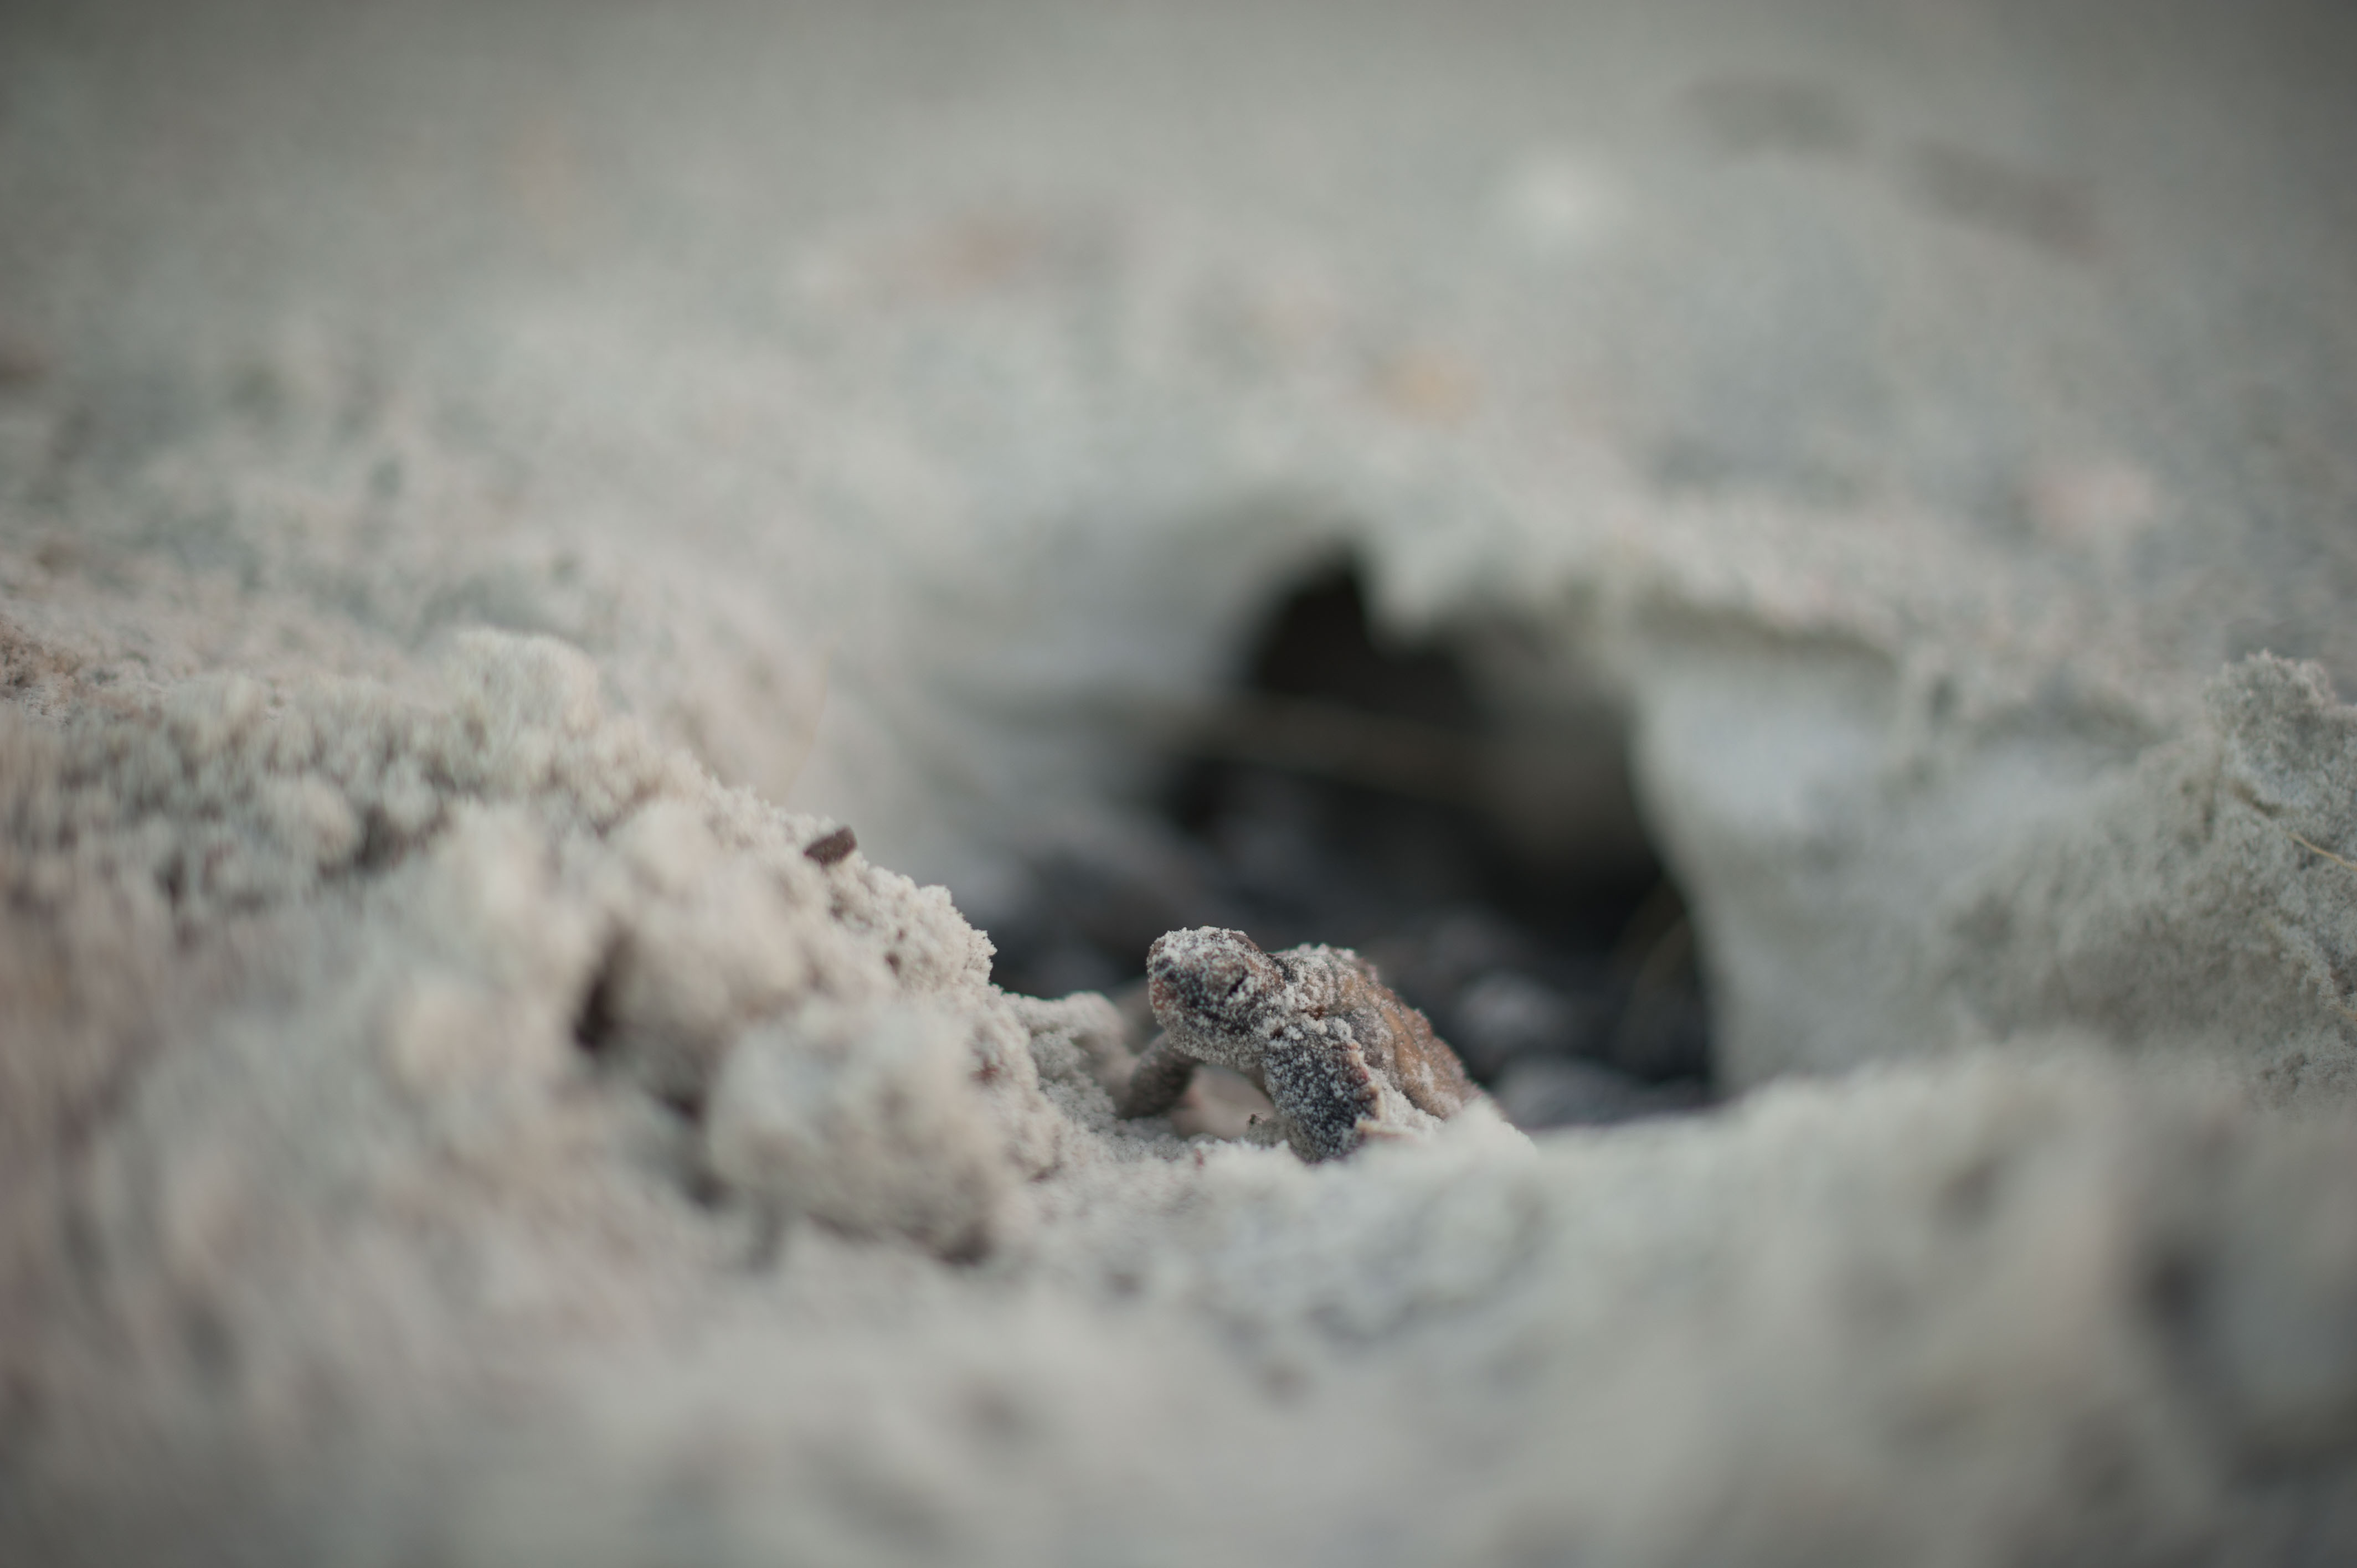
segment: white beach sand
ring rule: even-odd
[[[0,1559],[48,1563],[2334,1563],[2357,1551],[2357,209],[2347,198],[2357,30],[2330,9],[2283,4],[1339,7],[288,5],[12,7],[0,33]],[[1527,1138],[1486,1112],[1334,1165],[1115,1120],[1098,1075],[1131,1041],[1103,998],[1015,999],[991,985],[987,927],[1044,832],[1125,832],[1174,725],[1222,683],[1252,618],[1300,572],[1348,550],[1391,632],[1455,638],[1512,723],[1539,733],[1600,695],[1626,717],[1641,811],[1696,912],[1729,1101],[1700,1116]],[[827,865],[804,850],[845,823],[861,848]]]

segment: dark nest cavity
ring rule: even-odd
[[[1233,692],[1192,724],[1165,771],[1153,828],[1117,842],[1055,844],[1034,856],[1028,897],[992,923],[999,984],[1032,995],[1103,989],[1139,1015],[1145,950],[1163,931],[1204,924],[1243,929],[1266,950],[1320,941],[1358,949],[1405,1000],[1422,1010],[1517,1124],[1528,1129],[1617,1122],[1698,1107],[1712,1095],[1710,1036],[1703,965],[1683,898],[1644,832],[1629,789],[1625,741],[1600,706],[1577,724],[1509,716],[1450,645],[1391,646],[1371,630],[1360,575],[1346,564],[1323,571],[1281,595],[1242,654]]]

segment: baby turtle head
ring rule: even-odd
[[[1245,1032],[1286,983],[1279,967],[1244,932],[1207,927],[1170,932],[1154,941],[1147,954],[1148,999],[1156,1017],[1165,1028],[1216,1036]]]

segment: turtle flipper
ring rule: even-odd
[[[1360,1122],[1375,1113],[1380,1098],[1372,1076],[1347,1027],[1329,1023],[1322,1027],[1289,1028],[1269,1041],[1262,1059],[1265,1086],[1295,1152],[1307,1162],[1335,1158],[1351,1153],[1361,1142]]]
[[[1167,1034],[1158,1036],[1136,1060],[1129,1080],[1116,1100],[1116,1113],[1125,1120],[1163,1114],[1176,1106],[1188,1089],[1198,1059],[1177,1047]]]

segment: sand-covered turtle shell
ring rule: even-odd
[[[1142,1057],[1122,1098],[1120,1112],[1130,1118],[1167,1112],[1184,1093],[1197,1063],[1211,1062],[1240,1071],[1268,1093],[1289,1144],[1306,1160],[1319,1160],[1349,1154],[1367,1137],[1422,1130],[1456,1113],[1480,1095],[1453,1050],[1435,1034],[1426,1017],[1383,985],[1374,966],[1347,949],[1309,944],[1267,954],[1243,931],[1206,927],[1169,932],[1152,944],[1147,959],[1149,1001],[1163,1032]]]

